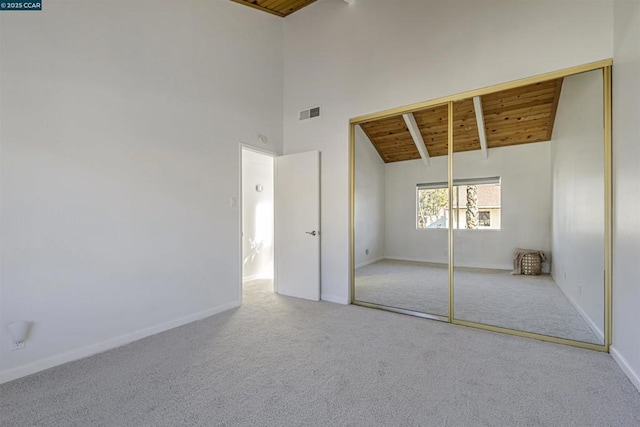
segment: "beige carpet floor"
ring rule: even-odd
[[[602,339],[596,335],[549,275],[534,276],[512,275],[507,271],[457,268],[454,274],[454,315],[458,319],[596,344],[603,344]],[[355,285],[355,296],[357,300],[426,313],[448,316],[449,306],[448,297],[448,270],[445,265],[389,260],[383,260],[356,270]]]
[[[360,307],[308,301],[276,296],[269,282],[255,282],[245,285],[245,299],[242,307],[129,344],[123,347],[35,374],[0,386],[0,424],[4,427],[41,426],[130,426],[134,427],[195,426],[544,426],[640,426],[640,395],[608,354],[490,332]]]

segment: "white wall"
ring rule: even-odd
[[[240,304],[240,249],[238,208],[230,208],[230,198],[239,196],[239,142],[255,143],[259,132],[269,137],[268,149],[280,152],[282,139],[282,20],[229,1],[49,1],[42,12],[4,13],[0,16],[1,224],[0,380],[6,380],[89,354]],[[24,350],[9,352],[5,324],[22,319],[36,322]]]
[[[284,151],[288,153],[315,150],[322,150],[322,292],[336,300],[348,301],[349,242],[348,219],[348,119],[360,115],[611,57],[613,53],[611,4],[606,1],[581,1],[443,0],[435,1],[413,0],[358,0],[351,6],[340,0],[320,0],[287,18],[284,25],[284,77],[285,81],[284,116]],[[314,105],[323,105],[322,119],[298,123],[298,110]]]
[[[384,258],[385,212],[385,164],[360,126],[356,126],[355,137],[355,221],[354,225],[355,231],[355,262],[356,268]]]
[[[640,2],[633,0],[614,0],[614,43],[615,48],[613,74],[613,146],[614,218],[613,313],[613,344],[612,353],[640,391],[640,335],[637,330],[640,322],[640,217],[640,110]]]
[[[273,278],[274,268],[273,244],[274,232],[274,157],[246,149],[242,149],[242,205],[243,219],[242,224],[243,240],[243,280]],[[257,190],[257,185],[261,186],[262,191]]]
[[[604,340],[604,176],[603,78],[601,69],[568,77],[564,79],[557,111],[551,147],[553,186],[552,245],[552,276],[557,284],[578,309],[601,339]]]
[[[494,149],[490,149],[488,159],[483,159],[480,151],[461,152],[454,155],[454,179],[479,178],[501,176],[501,230],[456,230],[454,244],[455,266],[503,269],[511,270],[513,266],[513,252],[515,248],[530,248],[550,251],[551,216],[550,177],[550,142],[542,142]],[[428,168],[420,159],[386,164],[386,196],[385,254],[386,258],[444,263],[448,263],[448,234],[446,229],[416,229],[416,183],[447,182],[447,156],[433,157]],[[490,247],[490,251],[484,249]]]

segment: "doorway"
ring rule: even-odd
[[[242,242],[242,287],[245,292],[251,289],[258,291],[268,290],[273,291],[274,285],[274,155],[257,151],[241,146],[241,210]]]

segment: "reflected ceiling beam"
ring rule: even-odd
[[[481,148],[484,159],[488,159],[487,141],[485,129],[483,109],[481,100],[480,96],[474,96],[473,99],[475,113],[479,136]]]
[[[421,157],[426,165],[429,166],[430,156],[427,148],[425,144],[418,126],[414,116],[411,112],[407,114],[403,114],[403,118]]]

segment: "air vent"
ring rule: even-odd
[[[306,110],[300,111],[299,116],[299,120],[301,121],[315,118],[320,117],[320,107],[318,106],[319,107],[314,107]]]

